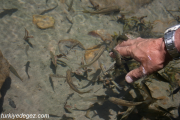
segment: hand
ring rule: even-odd
[[[120,44],[117,45],[114,49],[118,51],[123,57],[129,56],[133,58],[137,61],[141,63],[141,65],[140,67],[133,70],[128,73],[125,78],[128,83],[131,83],[137,80],[142,77],[150,74],[161,69],[166,65],[172,60],[172,58],[168,52],[167,52],[163,38],[155,39],[144,39],[139,37],[139,38],[125,41]],[[110,55],[111,57],[115,57],[111,51]]]

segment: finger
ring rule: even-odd
[[[143,66],[140,66],[140,67],[133,70],[128,73],[125,78],[128,83],[132,83],[137,80],[146,75],[146,71],[145,71]]]
[[[135,39],[130,39],[126,41],[124,41],[118,45],[119,47],[128,46],[129,46],[135,43],[136,42],[142,41],[142,38],[139,37]]]
[[[117,50],[120,54],[122,56],[128,56],[133,57],[132,52],[132,50],[133,46],[127,46],[123,47],[118,47],[114,49]]]

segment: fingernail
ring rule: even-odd
[[[131,77],[127,76],[125,78],[128,83],[133,83],[133,79],[132,81]]]

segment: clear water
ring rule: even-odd
[[[64,114],[69,117],[73,117],[77,120],[83,120],[90,119],[85,116],[87,111],[72,110],[72,113],[68,113],[63,109],[69,94],[74,93],[66,103],[74,109],[76,107],[80,109],[87,109],[94,101],[83,101],[83,97],[91,97],[94,95],[107,95],[117,97],[121,97],[125,94],[124,90],[119,92],[115,89],[111,90],[103,87],[103,83],[88,86],[85,90],[94,89],[89,93],[80,96],[77,92],[73,91],[65,80],[65,78],[52,78],[54,89],[53,91],[49,78],[49,74],[54,74],[51,65],[51,61],[50,50],[56,55],[60,54],[58,46],[59,40],[70,39],[77,39],[85,48],[89,48],[102,42],[100,38],[89,36],[88,32],[99,29],[104,29],[110,34],[114,35],[114,32],[119,33],[123,33],[123,24],[117,22],[117,18],[123,14],[119,14],[101,15],[103,14],[92,15],[82,12],[84,8],[93,11],[91,3],[87,0],[74,0],[71,11],[67,10],[72,0],[0,0],[0,49],[7,60],[16,70],[23,80],[23,82],[11,73],[6,86],[3,90],[3,96],[1,99],[1,113],[8,114],[8,113],[21,114],[21,113],[28,114],[51,114],[60,116],[59,118],[55,117],[48,118],[51,120],[61,119]],[[174,0],[170,1],[166,0],[159,0],[148,1],[139,0],[133,1],[120,0],[122,1],[114,0],[101,0],[97,1],[92,1],[102,7],[106,8],[110,5],[117,5],[121,7],[122,13],[125,12],[125,18],[127,19],[137,15],[137,17],[148,16],[143,20],[153,22],[155,23],[152,30],[153,34],[151,37],[164,32],[166,28],[179,23],[174,18],[174,16],[178,16],[180,12],[172,12],[172,15],[165,9],[172,10],[178,10],[180,3],[178,0]],[[95,120],[115,120],[118,111],[124,112],[127,108],[119,106],[106,101],[103,105],[96,105],[89,114],[90,118],[94,115],[93,110],[98,114],[91,119]],[[73,48],[67,56],[67,59],[63,58],[59,58],[69,66],[58,65],[56,69],[56,74],[66,76],[66,71],[71,68],[74,72],[79,66],[85,53],[85,50],[81,50],[77,48]],[[152,89],[157,88],[153,95],[155,97],[166,96],[167,99],[158,102],[158,104],[166,108],[179,105],[179,95],[174,95],[174,102],[168,97],[169,93],[167,92],[168,84],[155,81],[150,85]],[[55,21],[53,28],[43,29],[39,29],[33,22],[33,15],[38,15],[43,11],[55,7],[58,3],[58,5],[55,9],[44,14],[45,15],[53,17]],[[103,54],[99,60],[107,69],[112,62],[108,52],[105,50]],[[34,46],[29,48],[27,57],[25,50],[28,43],[23,39],[25,35],[25,27],[28,31],[30,36],[34,38],[29,38],[29,42]],[[85,79],[80,80],[79,78],[74,76],[73,79],[73,83],[80,88],[88,83],[89,81]],[[28,71],[30,78],[29,80],[25,70],[25,64],[30,60],[30,67]],[[18,10],[9,14],[2,14],[5,10],[9,10],[16,7]],[[16,108],[12,108],[9,104],[9,98],[13,100],[16,105]],[[93,70],[90,77],[92,77],[95,70],[100,67],[97,64],[92,66]],[[129,94],[125,99],[132,101],[134,99]],[[174,117],[178,117],[177,110],[173,110]],[[68,21],[67,17],[71,20],[72,18],[73,25]],[[136,114],[134,116],[140,119]],[[70,28],[72,29],[67,33]],[[131,116],[129,119],[133,119]]]

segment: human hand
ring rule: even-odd
[[[155,39],[144,39],[139,37],[139,38],[125,41],[120,44],[117,45],[114,49],[118,51],[123,57],[129,56],[133,58],[137,61],[140,62],[141,66],[140,67],[133,70],[128,73],[125,78],[128,83],[131,83],[137,80],[142,77],[150,74],[161,69],[166,65],[172,60],[172,58],[168,52],[167,52],[163,38]],[[110,56],[114,58],[115,56],[111,51]]]

